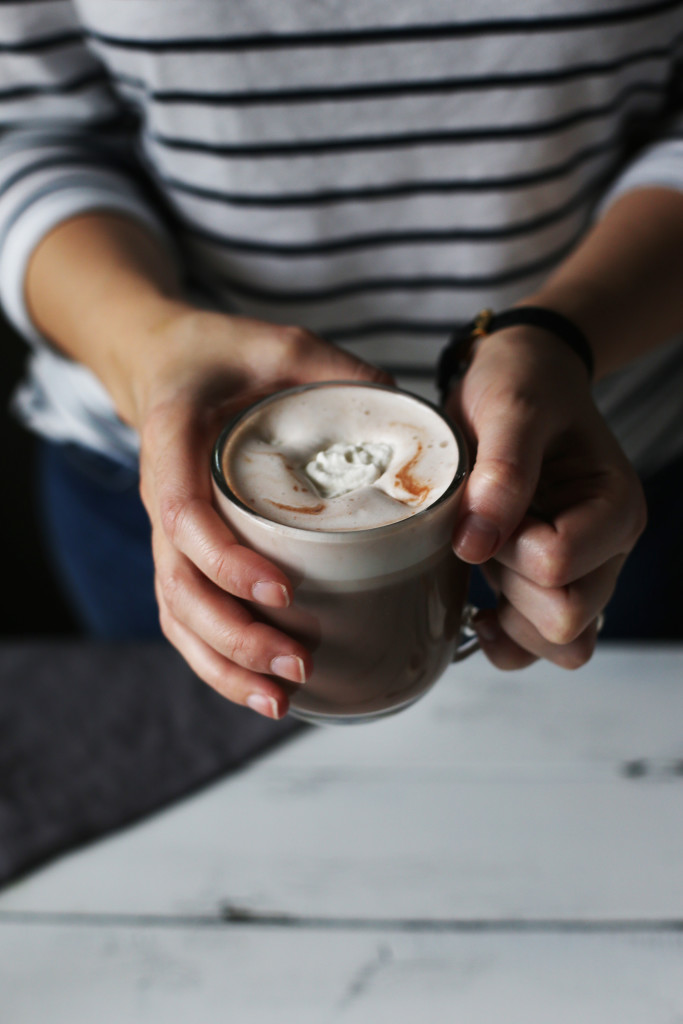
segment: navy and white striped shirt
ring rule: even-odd
[[[124,460],[135,460],[137,439],[117,418],[108,395],[90,372],[60,355],[39,335],[25,308],[22,282],[32,250],[56,223],[88,209],[128,212],[174,240],[189,275],[222,308],[276,322],[299,323],[396,372],[405,386],[429,395],[436,358],[453,325],[485,306],[501,309],[533,291],[581,238],[599,208],[627,189],[656,184],[683,190],[683,0],[336,0],[240,0],[27,0],[0,4],[0,295],[9,318],[33,345],[28,376],[16,399],[21,415],[33,428],[57,439],[77,441]],[[597,398],[628,453],[642,471],[651,471],[683,451],[683,342],[675,340],[600,385]]]

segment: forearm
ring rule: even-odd
[[[28,267],[25,284],[27,305],[35,324],[60,350],[93,371],[111,395],[121,416],[136,427],[135,377],[154,370],[150,363],[158,356],[154,340],[165,320],[183,306],[181,288],[175,263],[158,238],[149,229],[128,217],[97,211],[69,219],[50,232],[35,250]]]
[[[663,188],[647,188],[629,192],[616,201],[573,253],[538,291],[525,299],[523,303],[545,306],[567,315],[582,328],[594,349],[597,379],[615,370],[683,331],[683,193]]]

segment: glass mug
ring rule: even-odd
[[[430,402],[393,388],[348,381],[307,385],[278,392],[245,409],[223,429],[213,449],[212,470],[216,508],[238,540],[281,567],[293,584],[295,600],[285,609],[258,608],[258,616],[301,641],[313,654],[313,671],[307,683],[292,692],[289,711],[298,718],[314,723],[346,724],[373,720],[404,709],[425,694],[453,661],[460,661],[478,648],[476,635],[469,624],[473,610],[466,602],[470,569],[452,553],[452,534],[467,471],[467,453],[460,431]],[[271,442],[273,416],[284,418],[303,444],[305,457],[292,467],[280,450],[274,452],[298,478],[305,458],[313,455],[322,441],[339,440],[338,424],[358,402],[370,405],[365,432],[381,440],[383,426],[398,430],[418,421],[427,436],[448,436],[441,446],[454,445],[457,459],[442,494],[425,507],[399,509],[404,518],[362,528],[336,523],[332,529],[304,515],[305,526],[275,521],[264,514],[264,501],[245,500],[244,487],[236,485],[235,460],[255,461],[247,451],[254,436],[259,444]],[[298,402],[307,416],[297,418]],[[350,430],[341,423],[342,437]]]

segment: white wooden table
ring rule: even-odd
[[[681,1024],[683,1020],[683,648],[604,646],[588,667],[571,675],[542,664],[515,675],[498,674],[480,655],[460,666],[417,706],[390,720],[356,728],[312,730],[219,784],[129,830],[62,859],[0,894],[0,1020],[5,1024],[174,1024],[198,1020],[239,1024],[450,1021],[466,1024]]]

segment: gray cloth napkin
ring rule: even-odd
[[[0,885],[5,883],[59,853],[132,822],[228,772],[302,728],[296,720],[271,721],[229,703],[197,679],[175,651],[165,644],[108,644],[36,640],[0,644]]]

